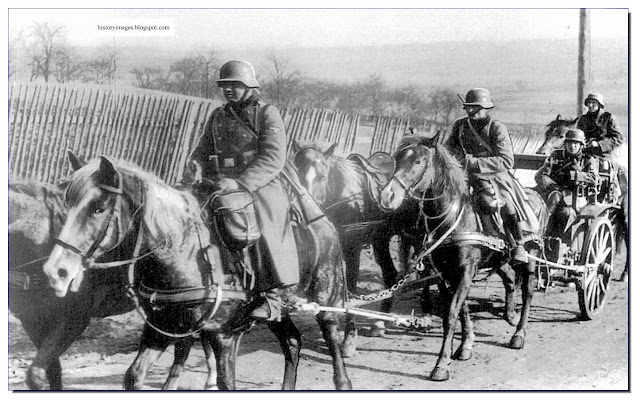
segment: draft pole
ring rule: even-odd
[[[591,52],[590,33],[590,11],[587,9],[580,9],[579,47],[578,62],[577,100],[577,118],[583,114],[583,101],[587,92],[590,81],[591,63],[590,56]]]

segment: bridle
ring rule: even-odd
[[[88,266],[95,265],[94,260],[94,254],[106,237],[109,228],[112,220],[116,217],[118,224],[118,240],[114,246],[104,252],[103,254],[110,252],[119,246],[124,240],[128,231],[124,227],[122,220],[118,218],[122,209],[123,197],[123,184],[122,173],[117,169],[118,187],[115,187],[104,184],[97,185],[98,188],[108,193],[115,194],[115,198],[114,205],[109,212],[109,217],[104,222],[100,229],[99,234],[87,251],[83,251],[78,247],[58,237],[54,239],[54,243],[81,256],[83,261],[83,267]],[[129,227],[133,224],[138,213],[142,208],[143,202],[140,207],[133,213]],[[66,190],[64,198],[67,207],[67,197],[70,186]]]
[[[395,173],[388,182],[390,183],[395,180],[401,187],[405,194],[405,198],[411,198],[420,202],[437,200],[443,197],[444,194],[434,197],[426,197],[426,189],[421,196],[415,195],[413,190],[423,179],[426,173],[428,167],[428,163],[421,163],[421,171],[419,175],[408,185],[403,182]],[[411,147],[413,145],[409,145],[404,147],[397,150],[396,153],[397,154]]]
[[[137,293],[134,287],[135,263],[140,260],[152,254],[166,245],[162,244],[143,254],[139,255],[143,240],[143,223],[137,216],[145,204],[144,199],[144,193],[141,182],[135,179],[141,191],[142,200],[139,207],[133,212],[129,226],[125,230],[123,222],[118,218],[119,231],[118,240],[114,246],[107,250],[103,254],[110,252],[120,246],[132,229],[134,222],[138,221],[137,236],[132,258],[128,259],[105,263],[96,263],[93,255],[106,236],[109,227],[114,217],[120,215],[124,196],[122,175],[121,171],[116,169],[118,177],[118,187],[100,184],[96,186],[107,193],[115,194],[116,199],[107,219],[100,230],[100,234],[86,252],[64,240],[56,238],[55,243],[81,256],[83,260],[83,268],[110,268],[128,265],[128,280],[127,293],[135,305],[135,309],[144,321],[148,325],[156,331],[166,336],[177,338],[192,336],[200,332],[213,317],[221,305],[223,298],[233,298],[243,300],[245,294],[237,295],[232,291],[230,296],[223,295],[223,284],[215,284],[211,277],[212,285],[204,287],[197,287],[167,292],[146,288],[146,292],[141,292],[141,297],[148,299],[151,304],[157,300],[179,303],[193,301],[213,301],[213,306],[205,316],[201,319],[196,328],[182,333],[173,333],[165,331],[153,324],[142,307]],[[65,205],[67,196],[65,192]]]

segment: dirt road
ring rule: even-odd
[[[434,316],[432,326],[427,332],[408,331],[400,328],[388,329],[382,338],[362,336],[373,321],[359,319],[362,329],[358,342],[359,353],[347,361],[347,371],[356,390],[625,390],[629,388],[629,372],[628,283],[614,281],[608,294],[609,298],[603,314],[595,321],[578,320],[579,309],[577,293],[573,288],[560,286],[535,294],[528,335],[524,350],[511,350],[507,346],[514,329],[501,319],[503,289],[496,275],[488,280],[476,283],[470,296],[476,335],[474,354],[469,362],[454,361],[451,365],[451,379],[446,382],[431,382],[428,376],[435,363],[441,345],[442,319]],[[141,320],[133,313],[94,321],[81,337],[62,358],[65,390],[120,390],[125,370],[134,359],[141,326]],[[283,369],[283,360],[273,335],[262,324],[244,336],[240,351],[237,372],[238,388],[245,390],[276,390],[280,388]],[[301,390],[333,390],[331,361],[315,321],[310,317],[296,315],[294,319],[303,334],[304,347],[300,363],[297,388]],[[24,370],[36,353],[17,320],[10,316],[9,340],[10,390],[27,389],[24,380]],[[202,348],[196,344],[179,381],[179,390],[202,390],[207,374]],[[161,389],[173,357],[170,348],[152,370],[146,383],[149,390]],[[421,314],[418,295],[416,291],[401,294],[394,303],[394,312],[402,314]],[[361,275],[361,287],[373,290],[382,282],[377,266],[367,263]]]

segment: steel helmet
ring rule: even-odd
[[[586,107],[586,105],[588,100],[594,100],[598,102],[601,108],[604,108],[604,96],[598,93],[590,93],[585,99],[584,103]]]
[[[260,86],[256,79],[254,67],[250,63],[243,61],[229,61],[221,67],[217,83],[234,81],[241,82],[250,88],[259,88]]]
[[[474,88],[467,92],[463,106],[480,106],[486,109],[490,109],[494,107],[494,105],[491,100],[491,96],[488,90],[483,88]]]
[[[569,129],[566,133],[565,138],[565,142],[569,141],[573,141],[581,143],[584,146],[586,143],[586,139],[585,134],[581,129],[573,128],[574,129]]]

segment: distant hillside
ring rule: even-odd
[[[575,85],[576,79],[578,46],[576,40],[547,40],[499,42],[444,42],[421,44],[359,47],[323,48],[307,48],[280,50],[277,54],[287,57],[291,65],[308,77],[347,82],[363,80],[374,74],[378,74],[392,86],[415,85],[430,87],[438,86],[466,88],[471,85],[497,86],[530,85],[555,87],[559,84]],[[592,80],[608,81],[626,79],[628,72],[628,42],[614,39],[592,41]],[[175,50],[129,47],[121,49],[121,66],[126,72],[135,67],[155,67],[168,68],[174,61],[196,52],[185,49]],[[242,58],[253,62],[259,70],[267,67],[266,57],[272,49],[254,49],[237,51],[220,49],[220,59]]]
[[[420,88],[426,92],[439,87],[450,88],[463,95],[470,88],[480,86],[490,88],[495,100],[497,117],[507,122],[538,125],[547,123],[558,114],[575,118],[578,45],[576,39],[491,42],[482,41],[468,42],[445,42],[404,45],[330,48],[305,48],[278,50],[274,54],[288,58],[290,69],[297,69],[306,77],[352,83],[366,80],[373,75],[380,75],[391,88],[409,85]],[[628,123],[628,41],[623,39],[602,39],[591,41],[591,90],[605,94],[607,108],[619,116],[625,130]],[[119,85],[127,86],[131,79],[130,71],[135,68],[152,67],[166,70],[179,59],[197,54],[195,49],[176,48],[164,47],[147,47],[139,46],[121,47],[118,61]],[[251,61],[256,67],[260,78],[266,76],[267,57],[275,52],[271,49],[219,49],[219,60],[240,59]],[[84,57],[89,57],[99,50],[94,47],[79,50]],[[216,49],[214,42],[209,50]]]

